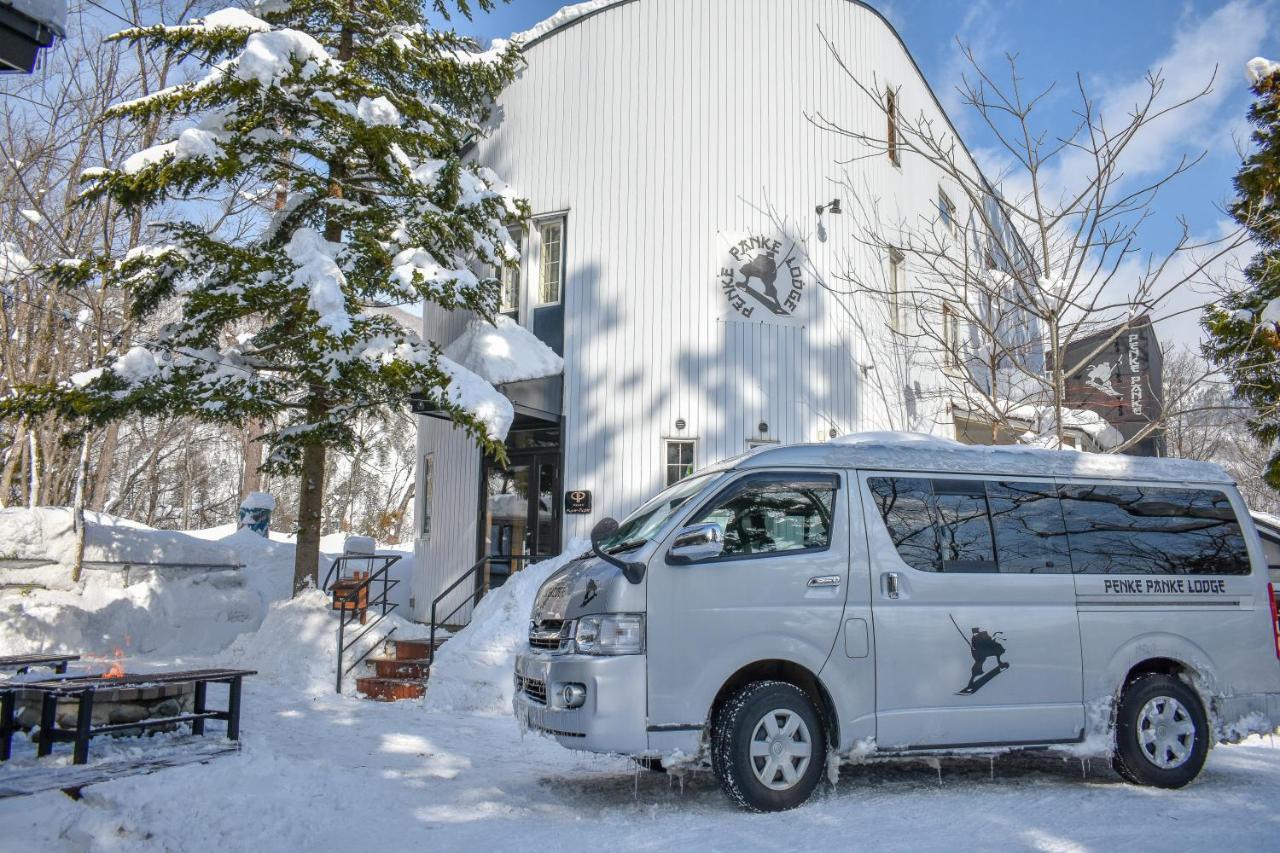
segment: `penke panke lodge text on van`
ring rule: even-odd
[[[527,651],[516,658],[514,711],[520,723],[574,749],[633,756],[647,766],[709,763],[730,798],[753,810],[781,810],[806,801],[831,761],[873,755],[887,757],[1054,747],[1110,755],[1115,770],[1130,782],[1174,788],[1196,777],[1212,744],[1274,730],[1280,718],[1280,638],[1261,545],[1239,492],[1219,467],[1205,463],[1017,448],[975,447],[923,436],[864,434],[827,443],[756,450],[676,483],[619,523],[607,518],[596,526],[592,550],[551,575],[536,595]]]

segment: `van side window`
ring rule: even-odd
[[[1220,491],[1204,489],[1094,485],[1067,485],[1060,490],[1069,539],[1074,572],[1101,574],[1249,575],[1250,566],[1242,532],[1227,496]]]
[[[1056,490],[1053,484],[916,478],[870,478],[868,482],[895,548],[905,563],[921,571],[957,573],[1068,573],[1071,567],[1062,515]]]
[[[719,496],[692,523],[717,523],[724,532],[724,557],[786,552],[821,550],[829,547],[835,497],[839,479],[835,475],[787,474],[770,473],[751,476],[737,482]]]

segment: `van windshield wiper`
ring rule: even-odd
[[[648,542],[647,538],[638,538],[640,539],[628,540],[605,549],[607,554],[615,554],[634,549],[642,546]]]

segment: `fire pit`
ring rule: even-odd
[[[74,742],[74,763],[86,763],[89,739],[100,734],[138,734],[151,730],[172,730],[182,723],[189,723],[194,735],[203,735],[206,719],[226,721],[228,739],[238,740],[240,695],[243,676],[256,674],[248,670],[214,669],[143,674],[108,673],[104,676],[65,676],[41,681],[0,683],[0,760],[8,760],[13,732],[37,727],[38,756],[50,755],[54,742]],[[208,710],[206,702],[209,683],[227,683],[227,710]]]

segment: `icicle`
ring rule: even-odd
[[[633,799],[638,802],[639,796],[638,790],[639,786],[640,769],[639,765],[635,765],[635,768],[633,772]]]
[[[1082,779],[1087,779],[1087,759],[1081,757],[1080,763],[1082,774]]]
[[[994,781],[994,760],[995,756],[989,756],[989,780]]]

